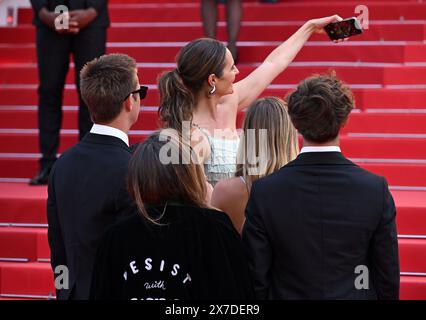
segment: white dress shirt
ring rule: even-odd
[[[96,124],[94,124],[90,131],[90,133],[96,134],[105,135],[116,137],[122,140],[128,147],[129,145],[129,140],[128,135],[124,132],[116,128],[104,125]]]
[[[303,147],[300,152],[300,153],[315,152],[341,152],[341,151],[340,147],[336,146],[318,146],[314,147],[310,146],[311,147]]]

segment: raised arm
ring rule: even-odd
[[[234,93],[238,98],[238,111],[242,110],[255,100],[279,74],[283,72],[294,59],[305,43],[313,33],[324,33],[323,27],[332,22],[339,21],[343,19],[337,15],[309,20],[302,26],[289,38],[283,43],[272,51],[260,66],[253,71],[250,75],[235,84],[234,89]],[[236,97],[229,97],[227,96],[223,99],[229,99],[235,105]],[[228,102],[224,101],[225,105]]]

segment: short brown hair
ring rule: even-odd
[[[317,75],[306,79],[300,82],[296,90],[287,97],[288,111],[293,124],[305,140],[318,143],[323,143],[335,139],[338,135],[341,128],[345,123],[350,113],[354,106],[354,100],[353,95],[349,88],[336,78],[334,73],[327,75]]]
[[[128,94],[136,89],[137,83],[135,79],[135,71],[137,67],[135,60],[127,55],[123,54],[111,54],[104,55],[89,62],[84,66],[80,73],[81,80],[80,85],[81,94],[83,99],[87,105],[93,122],[98,123],[107,123],[115,119],[121,111],[123,102]]]
[[[145,204],[153,205],[164,204],[170,201],[174,201],[194,205],[200,207],[208,207],[206,200],[207,188],[206,183],[206,179],[202,166],[192,161],[183,161],[183,159],[189,160],[191,156],[194,157],[194,153],[189,145],[183,142],[178,133],[174,134],[174,130],[167,129],[154,133],[138,146],[131,159],[129,166],[128,185],[129,193],[135,201],[139,210],[144,217],[149,221],[157,225],[160,217],[150,217],[145,208]],[[163,164],[161,160],[161,150],[164,146],[171,153],[179,156],[178,163]],[[168,139],[160,139],[160,135]]]

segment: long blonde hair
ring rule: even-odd
[[[257,100],[248,107],[243,124],[243,135],[240,142],[237,155],[237,167],[236,176],[243,176],[248,186],[251,187],[252,183],[258,179],[270,174],[276,171],[289,162],[295,159],[299,152],[297,132],[292,124],[288,115],[284,101],[276,97],[267,97]],[[266,129],[266,141],[259,141],[261,129]],[[251,173],[251,169],[253,165],[259,167],[260,165],[263,169],[255,174]],[[260,163],[255,159],[262,155],[260,160],[267,160]],[[254,137],[250,132],[254,133]]]

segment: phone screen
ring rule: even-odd
[[[335,40],[347,38],[354,35],[361,34],[362,32],[362,28],[360,24],[357,20],[356,18],[351,18],[340,21],[332,23],[324,27],[324,28],[331,40]]]

